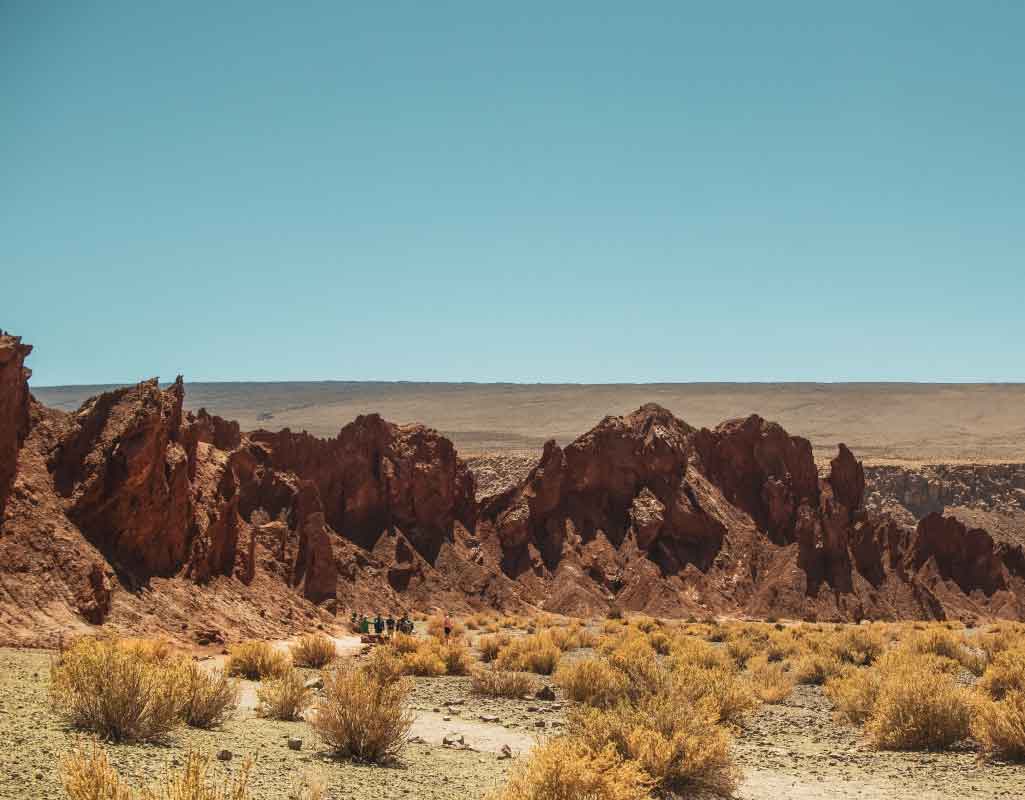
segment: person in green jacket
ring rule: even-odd
[[[369,634],[369,621],[366,615],[363,615],[360,620],[359,630],[361,634]]]

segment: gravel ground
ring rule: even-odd
[[[253,757],[252,784],[254,799],[288,798],[288,789],[308,773],[325,782],[330,800],[389,800],[397,797],[430,800],[479,800],[504,782],[511,768],[537,740],[562,729],[566,707],[560,696],[554,702],[481,698],[471,694],[469,677],[417,679],[411,704],[417,715],[413,737],[396,766],[378,767],[333,760],[323,753],[309,725],[265,720],[243,711],[217,731],[181,728],[166,745],[106,745],[107,753],[123,776],[138,787],[154,783],[169,766],[178,765],[189,748],[213,755],[224,748],[234,754],[230,763],[214,762],[213,775],[217,778],[238,770],[243,757]],[[892,753],[875,751],[862,744],[857,730],[836,720],[820,687],[798,687],[786,703],[760,708],[738,733],[733,752],[744,777],[736,800],[950,800],[984,800],[1025,797],[1025,766],[982,761],[971,747],[944,753]],[[68,729],[48,709],[47,688],[50,654],[39,651],[0,650],[0,798],[63,800],[56,767],[60,756],[90,737]],[[443,738],[461,735],[468,749],[443,746]],[[301,751],[289,750],[286,740],[293,735],[304,740]],[[503,744],[510,748],[513,758],[502,758]]]

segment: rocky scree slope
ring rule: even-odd
[[[750,614],[838,619],[965,616],[1023,617],[1025,562],[1020,544],[955,517],[932,514],[914,527],[863,508],[864,469],[842,444],[826,478],[820,478],[808,442],[757,416],[725,422],[713,430],[693,428],[655,404],[603,421],[564,449],[549,441],[537,464],[520,483],[478,502],[474,477],[448,440],[422,425],[398,426],[373,415],[360,416],[329,440],[287,430],[242,432],[236,424],[205,413],[183,414],[184,383],[161,389],[156,379],[90,398],[73,414],[45,408],[30,398],[24,361],[31,348],[3,335],[0,351],[0,642],[51,645],[62,635],[102,625],[119,632],[155,631],[212,646],[237,637],[278,636],[319,624],[329,627],[339,609],[542,608],[573,614],[603,614],[614,606],[661,615]]]

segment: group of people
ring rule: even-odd
[[[405,613],[398,621],[390,615],[385,619],[378,613],[372,620],[365,615],[358,615],[354,610],[350,618],[353,628],[361,634],[367,635],[372,631],[378,636],[383,636],[386,630],[389,637],[396,632],[407,634],[412,634],[414,630],[414,624]]]

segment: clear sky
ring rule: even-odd
[[[519,2],[23,2],[1,1],[0,15],[0,325],[34,344],[35,385],[134,381],[152,375],[200,380],[402,379],[616,382],[718,380],[1024,380],[1025,368],[1025,2],[1001,2]]]

